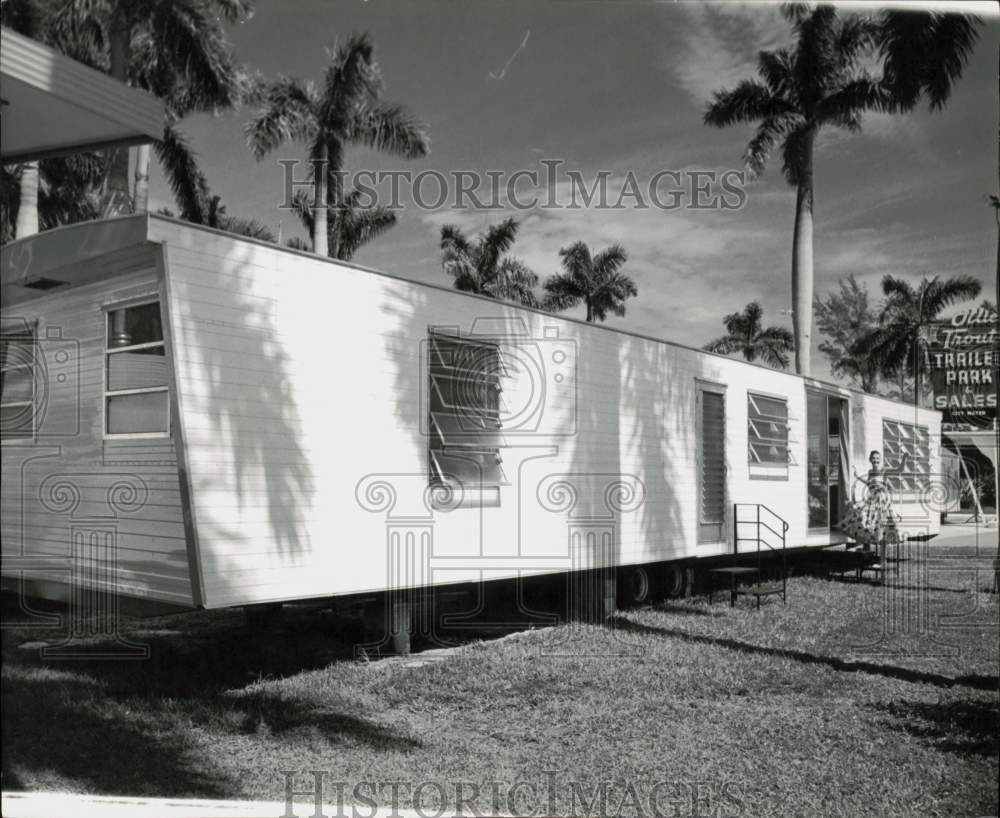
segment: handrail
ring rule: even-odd
[[[762,544],[772,552],[780,550],[777,546],[773,545],[762,537],[761,529],[764,528],[776,537],[780,537],[782,594],[783,600],[787,600],[787,539],[786,535],[789,528],[788,522],[773,510],[763,504],[757,503],[733,503],[733,557],[739,557],[739,542],[756,541],[756,549],[759,573],[760,565]],[[779,521],[782,529],[780,533],[773,528],[767,522],[761,521],[761,513],[762,509]],[[756,525],[756,537],[740,537],[739,525]],[[752,507],[756,509],[755,519],[740,519],[739,512],[741,507]]]

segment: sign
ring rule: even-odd
[[[979,307],[958,314],[946,321],[936,322],[929,328],[929,358],[934,408],[943,412],[943,423],[976,428],[991,428],[997,415],[996,382],[998,371],[998,340],[997,311]]]

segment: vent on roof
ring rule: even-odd
[[[68,285],[68,282],[53,279],[45,277],[39,277],[23,283],[23,287],[44,291],[53,289],[62,286]]]

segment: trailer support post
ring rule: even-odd
[[[409,655],[411,647],[410,641],[411,623],[411,607],[408,593],[392,593],[389,600],[389,632],[392,650],[396,655]]]
[[[573,572],[570,576],[569,618],[589,623],[600,624],[606,622],[614,616],[617,606],[617,585],[614,567],[600,568]]]

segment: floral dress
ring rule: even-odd
[[[869,473],[867,483],[868,490],[862,513],[862,525],[871,535],[875,543],[882,543],[895,535],[895,520],[890,493],[881,470],[871,469]]]

